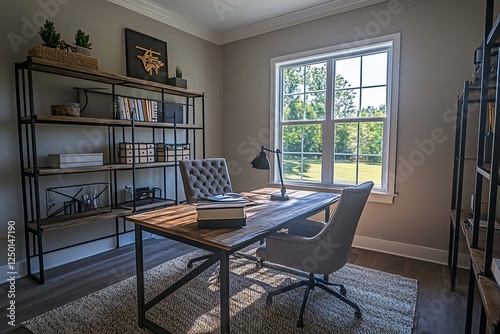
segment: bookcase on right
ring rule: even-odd
[[[500,178],[499,174],[500,154],[500,120],[499,87],[499,59],[498,54],[500,30],[500,17],[493,23],[494,0],[486,0],[485,32],[482,46],[481,77],[481,92],[479,106],[479,116],[477,150],[477,165],[475,173],[474,210],[471,224],[466,220],[459,223],[464,234],[468,245],[470,256],[470,268],[465,333],[472,333],[472,320],[474,312],[474,297],[475,291],[479,291],[481,302],[481,313],[478,333],[500,333],[500,289],[494,278],[492,270],[493,259],[500,256],[500,232],[495,232],[498,190]],[[495,100],[489,99],[489,94],[492,89],[495,93]],[[480,224],[481,218],[486,219],[486,226],[481,228]],[[482,202],[488,202],[487,209],[483,209]]]

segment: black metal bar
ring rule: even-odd
[[[486,329],[487,319],[486,314],[484,309],[484,305],[481,305],[481,311],[480,316],[479,329],[478,333],[482,333],[486,334]]]
[[[229,274],[229,253],[225,251],[221,251],[219,255],[220,257],[220,305],[221,325],[220,332],[223,334],[230,333],[230,312],[229,293],[230,289]]]
[[[143,254],[142,227],[136,223],[135,228],[135,242],[136,264],[137,290],[138,314],[138,327],[144,327],[145,313],[144,304],[145,306],[144,285],[144,273]]]
[[[205,95],[203,92],[202,97],[202,132],[203,150],[203,158],[205,158],[206,154],[206,136],[205,117]]]
[[[146,312],[157,304],[164,299],[173,293],[193,279],[209,268],[216,263],[219,259],[217,255],[212,255],[198,266],[166,289],[152,299],[144,305],[144,312]]]
[[[452,253],[451,276],[450,275],[451,286],[451,290],[455,292],[455,290],[458,256],[458,251],[460,231],[462,204],[463,184],[464,170],[465,152],[467,132],[468,105],[469,95],[469,81],[465,81],[463,92],[463,99],[461,104],[460,121],[459,150],[458,155],[459,159],[458,168],[458,183],[455,196],[455,207],[456,211],[455,216],[455,223],[453,236]]]
[[[475,281],[475,275],[472,260],[470,260],[469,278],[469,282],[467,298],[466,318],[465,327],[465,334],[471,334],[472,330],[472,323],[474,304]]]
[[[487,224],[486,247],[485,252],[485,276],[492,277],[491,265],[493,257],[493,249],[494,239],[497,196],[499,181],[499,176],[500,154],[492,154],[491,161],[491,173],[490,178],[488,211]],[[500,152],[500,134],[497,133],[500,131],[500,103],[496,103],[495,105],[493,137],[493,143],[492,152]],[[500,93],[498,88],[500,83],[498,64],[500,64],[500,58],[498,57],[497,63],[496,100],[500,102]]]

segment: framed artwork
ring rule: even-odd
[[[127,70],[127,76],[161,83],[168,84],[168,72],[167,49],[167,43],[158,39],[151,37],[125,27],[126,68]]]

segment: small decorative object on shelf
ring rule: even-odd
[[[187,80],[183,79],[182,78],[182,71],[180,67],[181,66],[176,66],[176,76],[171,78],[169,78],[168,83],[170,85],[178,87],[187,89]]]
[[[156,162],[174,162],[177,154],[177,161],[182,160],[190,160],[190,143],[178,144],[169,144],[157,143],[156,146]]]
[[[40,58],[62,63],[71,66],[80,67],[93,70],[99,70],[99,60],[96,58],[70,51],[74,51],[75,46],[61,41],[60,34],[56,32],[55,27],[53,22],[46,20],[45,24],[40,29],[39,34],[42,39],[42,44],[34,47],[28,51],[28,56],[36,58]]]
[[[93,44],[89,42],[90,36],[80,29],[75,33],[75,42],[74,51],[78,53],[90,56],[90,46]]]
[[[46,213],[47,217],[54,217],[60,215],[74,215],[83,216],[99,214],[111,211],[109,183],[91,183],[87,184],[82,184],[59,187],[55,187],[46,189]]]
[[[155,161],[155,151],[153,143],[134,143],[120,142],[119,145],[119,163],[126,164],[132,164],[134,161],[135,156],[135,163],[150,163]]]
[[[69,104],[61,105],[51,105],[51,114],[57,116],[68,116],[79,117],[80,115],[80,107],[79,103],[67,103]]]
[[[53,22],[46,20],[44,24],[40,29],[39,34],[42,39],[42,45],[51,48],[58,48],[60,43],[60,34],[55,30],[55,26]]]
[[[165,42],[130,29],[126,28],[125,31],[125,40],[127,76],[166,84],[168,81],[168,75],[167,70],[168,66],[167,59],[167,45]]]
[[[103,153],[84,153],[82,154],[49,154],[50,163],[50,167],[55,168],[71,168],[80,167],[99,166],[103,165]]]

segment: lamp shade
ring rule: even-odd
[[[270,168],[270,164],[268,159],[264,151],[262,149],[259,154],[251,163],[252,167],[258,169],[269,170]]]

